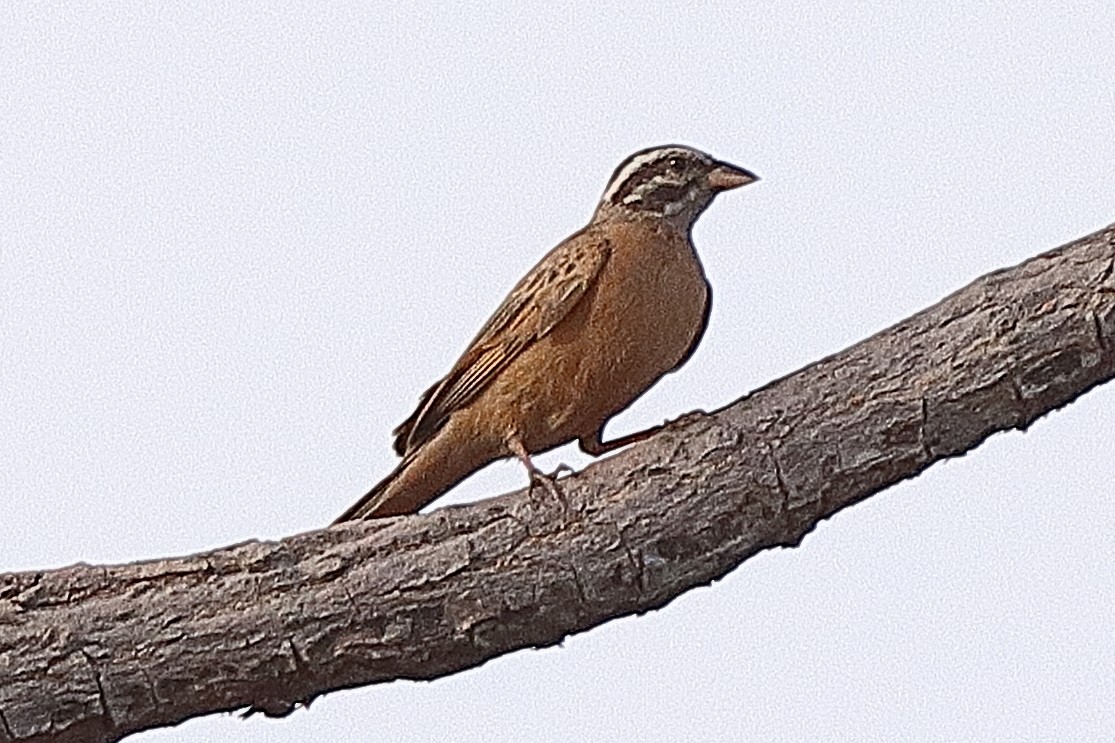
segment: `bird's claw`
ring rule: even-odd
[[[535,484],[539,484],[547,491],[549,495],[560,503],[563,511],[567,513],[571,510],[569,503],[556,480],[558,474],[564,466],[567,470],[568,466],[562,465],[557,468],[554,473],[549,475],[537,470],[531,471],[531,491]]]
[[[562,474],[571,475],[575,473],[574,468],[564,463],[559,463],[552,473],[545,476],[552,480],[556,481]]]

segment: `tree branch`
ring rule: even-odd
[[[969,451],[997,431],[1022,428],[1115,375],[1115,225],[1008,270],[992,273],[908,320],[768,386],[711,415],[695,412],[670,425],[662,435],[561,481],[569,508],[541,493],[522,492],[420,516],[343,525],[274,542],[251,542],[200,555],[110,567],[79,565],[55,571],[0,575],[0,740],[104,741],[208,713],[245,708],[281,715],[327,691],[399,679],[430,679],[462,670],[516,649],[551,644],[616,617],[660,607],[685,591],[720,578],[761,549],[796,545],[821,520],[939,461]]]

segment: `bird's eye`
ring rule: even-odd
[[[668,162],[669,166],[672,168],[676,168],[679,166],[679,162],[678,158],[671,158]]]

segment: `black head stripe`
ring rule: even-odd
[[[663,178],[672,170],[680,171],[679,176],[688,170],[687,165],[705,164],[710,163],[711,159],[699,152],[680,145],[670,145],[645,149],[635,153],[624,160],[614,171],[602,200],[613,205],[624,205],[626,199],[656,178],[662,179],[664,184],[668,181],[677,179]],[[676,168],[671,166],[672,159],[681,161]]]
[[[611,198],[612,204],[623,204],[630,195],[657,177],[666,175],[671,169],[668,158],[663,158],[647,164],[637,170],[629,176],[625,180]]]

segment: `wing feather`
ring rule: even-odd
[[[423,394],[416,411],[394,431],[396,452],[403,455],[430,439],[445,423],[452,413],[468,405],[516,358],[535,341],[547,335],[573,310],[595,281],[610,255],[610,246],[602,236],[586,230],[571,236],[543,258],[514,288],[473,340],[447,376]]]

